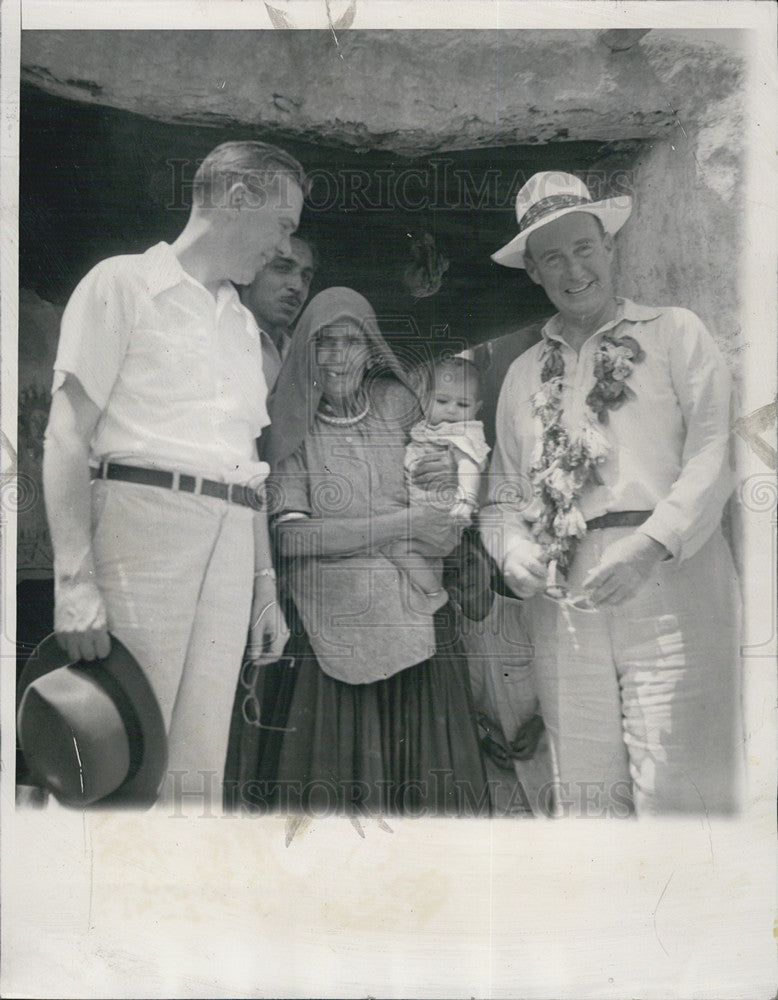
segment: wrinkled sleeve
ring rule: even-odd
[[[520,398],[521,371],[515,364],[507,374],[499,396],[495,423],[496,441],[487,478],[486,500],[480,512],[479,523],[484,546],[501,568],[506,556],[518,542],[533,538],[526,516],[532,493],[528,478],[523,473],[524,464],[521,445],[516,433],[514,413],[515,401]]]
[[[657,504],[652,515],[640,530],[662,544],[678,560],[689,558],[706,542],[720,523],[724,506],[733,489],[734,479],[730,463],[730,432],[731,378],[722,356],[704,325],[696,315],[685,309],[674,309],[675,330],[671,331],[668,345],[671,377],[685,423],[685,436],[680,473],[669,494]]]
[[[96,266],[82,280],[76,288],[67,305],[62,318],[59,342],[54,368],[53,393],[63,384],[67,375],[72,375],[78,380],[86,394],[101,410],[105,409],[127,348],[134,317],[129,290],[115,259],[109,259]]]
[[[308,473],[305,456],[305,443],[297,451],[283,460],[267,479],[268,510],[271,516],[278,517],[291,513],[311,514],[311,506]]]

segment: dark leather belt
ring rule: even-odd
[[[616,512],[610,512],[586,522],[587,530],[590,530],[613,527],[635,527],[641,525],[647,521],[654,511],[618,511]]]
[[[259,491],[247,485],[225,483],[187,474],[149,468],[138,467],[116,463],[103,462],[99,467],[90,469],[92,479],[120,480],[137,484],[152,486],[212,497],[257,510],[263,510],[265,505],[264,491]]]

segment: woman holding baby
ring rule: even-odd
[[[274,392],[268,456],[274,473],[268,488],[292,635],[281,663],[261,670],[257,687],[262,707],[253,795],[257,804],[324,812],[487,815],[489,799],[474,717],[466,664],[460,650],[442,577],[441,559],[457,545],[463,521],[451,514],[452,501],[409,505],[403,460],[411,429],[422,417],[420,403],[399,363],[380,333],[374,312],[365,298],[346,288],[332,288],[314,297],[299,321]]]

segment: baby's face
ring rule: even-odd
[[[470,373],[467,369],[442,366],[435,369],[432,390],[427,404],[426,415],[428,423],[435,425],[445,422],[460,422],[475,419],[481,405],[477,392],[477,379],[475,373]]]

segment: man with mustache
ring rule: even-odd
[[[252,313],[259,327],[262,345],[263,365],[268,392],[272,390],[279,373],[289,338],[290,330],[308,298],[311,282],[318,263],[315,247],[304,237],[295,234],[290,241],[289,253],[278,254],[257,273],[252,282],[239,288],[241,301]]]
[[[559,772],[560,807],[584,816],[681,812],[729,813],[738,807],[742,759],[738,640],[739,590],[729,549],[719,526],[733,484],[729,453],[731,383],[725,362],[701,320],[686,308],[641,306],[616,294],[614,284],[614,235],[631,215],[632,199],[626,196],[595,201],[584,184],[571,174],[552,172],[533,175],[516,197],[519,234],[492,257],[498,264],[525,269],[558,311],[543,327],[541,340],[512,363],[498,403],[489,503],[481,512],[482,534],[510,589],[525,602],[543,717],[550,735]]]

